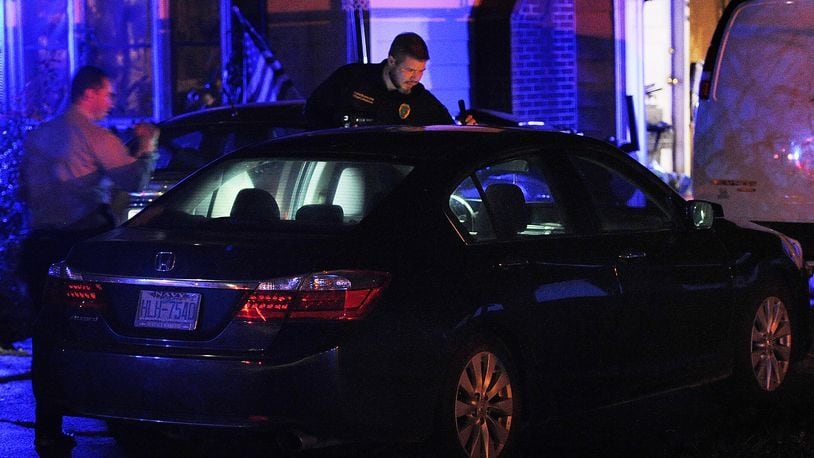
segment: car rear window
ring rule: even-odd
[[[207,224],[253,226],[267,227],[271,224],[285,224],[301,226],[339,226],[356,224],[364,218],[379,201],[397,186],[412,169],[410,165],[385,162],[332,159],[274,158],[237,158],[216,164],[187,180],[130,221],[131,226],[160,227],[164,228],[185,227],[193,224],[203,228]]]

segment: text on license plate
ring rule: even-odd
[[[196,293],[157,291],[142,290],[134,323],[134,327],[141,327],[180,330],[194,330],[197,325],[201,295]]]

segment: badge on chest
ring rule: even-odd
[[[407,118],[410,114],[411,113],[411,109],[410,105],[406,103],[402,103],[398,108],[398,113],[399,117],[403,120]]]

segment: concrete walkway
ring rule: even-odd
[[[0,351],[0,458],[26,458],[38,456],[33,447],[34,400],[31,388],[31,357],[31,339],[14,344],[20,351]],[[118,448],[114,440],[108,433],[104,422],[85,418],[66,417],[64,421],[64,429],[74,434],[78,444],[69,456],[88,458],[113,458],[125,456]]]

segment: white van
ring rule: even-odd
[[[780,231],[800,241],[809,267],[814,266],[814,0],[733,0],[725,10],[712,41],[704,64],[694,136],[692,182],[694,198],[714,201],[723,205],[725,216],[749,220]]]

